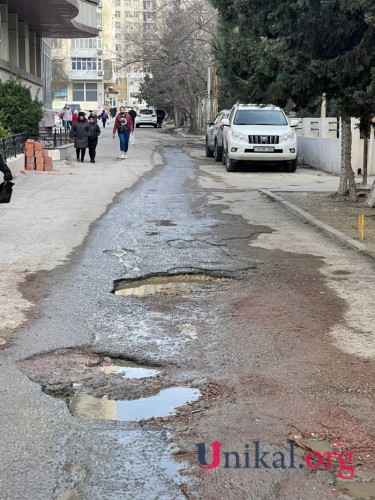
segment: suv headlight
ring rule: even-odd
[[[234,131],[233,133],[232,131],[232,138],[237,141],[239,141],[246,142],[246,138],[242,133],[238,131]]]
[[[289,142],[295,140],[295,134],[294,132],[290,132],[285,134],[281,137],[281,142]]]

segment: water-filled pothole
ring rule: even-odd
[[[375,482],[364,483],[347,481],[337,481],[336,486],[344,491],[353,497],[359,499],[375,499]]]
[[[114,283],[114,294],[120,296],[136,296],[141,297],[161,293],[167,294],[182,293],[189,293],[195,288],[206,286],[218,282],[228,281],[228,278],[216,278],[203,274],[184,274],[180,275],[170,275],[154,276],[142,279],[132,280],[116,280]]]
[[[117,360],[112,363],[108,365],[102,365],[99,370],[107,374],[118,374],[123,376],[123,378],[130,379],[138,379],[149,378],[157,376],[161,372],[155,369],[141,366],[134,362],[121,360]]]
[[[185,387],[171,387],[160,391],[158,394],[152,396],[133,400],[110,400],[105,397],[101,398],[97,398],[83,392],[78,393],[71,398],[69,406],[70,412],[74,415],[85,419],[98,420],[136,421],[154,418],[171,416],[176,414],[176,409],[197,400],[201,392],[197,389]]]
[[[298,440],[311,449],[317,452],[323,453],[331,451],[334,451],[329,441],[325,440],[313,439],[301,438]]]

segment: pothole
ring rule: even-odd
[[[152,396],[133,400],[110,400],[106,397],[100,398],[96,398],[91,395],[81,392],[74,395],[70,402],[69,407],[70,412],[75,416],[91,420],[97,420],[136,421],[175,415],[177,408],[187,405],[197,400],[200,395],[200,390],[186,387],[171,387],[162,390],[157,394]]]
[[[318,452],[323,453],[327,452],[334,451],[334,450],[329,442],[329,441],[322,439],[324,440],[314,439],[309,439],[301,438],[299,441],[305,445],[312,450]]]
[[[176,226],[178,225],[172,222],[173,221],[166,219],[168,220],[153,220],[148,222],[155,224],[157,226]]]
[[[347,481],[337,481],[336,486],[350,495],[355,498],[360,499],[375,499],[375,482],[364,483]]]
[[[215,278],[205,274],[183,274],[179,275],[164,275],[153,276],[141,279],[123,280],[116,280],[114,283],[114,293],[118,296],[133,296],[142,297],[162,293],[167,295],[171,295],[177,293],[190,293],[194,289],[199,288],[216,283],[224,282],[230,280],[227,278]]]

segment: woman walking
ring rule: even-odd
[[[82,161],[83,163],[86,151],[89,145],[89,124],[85,117],[85,113],[81,111],[78,115],[78,118],[72,126],[70,133],[70,137],[74,139],[74,146],[76,150],[77,161]]]
[[[116,131],[117,131],[120,142],[120,151],[121,155],[119,159],[122,160],[127,158],[127,154],[130,134],[133,133],[133,124],[131,116],[125,111],[125,107],[121,105],[119,114],[116,117],[113,129],[113,139],[115,139]]]
[[[108,115],[106,111],[104,109],[101,114],[101,119],[103,124],[103,128],[105,128],[107,120],[108,120]]]
[[[95,123],[94,116],[90,115],[88,119],[89,127],[89,151],[90,159],[91,163],[95,163],[96,152],[96,148],[98,143],[98,138],[101,132],[99,125]]]

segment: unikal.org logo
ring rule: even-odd
[[[306,467],[313,470],[326,469],[339,469],[337,473],[338,477],[343,480],[352,478],[355,472],[352,463],[354,453],[349,451],[335,452],[325,452],[311,451],[304,456],[304,462],[297,464],[295,458],[295,442],[289,441],[289,454],[282,451],[271,452],[262,450],[259,441],[253,441],[252,450],[249,444],[245,444],[242,451],[221,451],[223,444],[218,441],[214,441],[210,445],[212,451],[211,463],[207,459],[206,443],[202,442],[196,444],[197,448],[198,466],[203,469],[210,470],[220,467],[227,468],[258,469],[262,468],[271,469],[283,469],[287,468],[294,469],[302,469]]]

